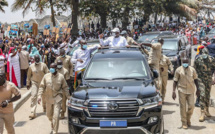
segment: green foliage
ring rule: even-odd
[[[126,16],[131,17],[135,15],[135,14],[138,15],[142,16],[142,12],[144,12],[144,16],[148,16],[153,13],[163,14],[170,15],[174,14],[187,17],[191,17],[196,15],[196,10],[198,7],[196,0],[81,0],[80,10],[84,16],[100,15],[106,14],[109,18],[113,19],[117,18],[118,19],[122,19]],[[138,13],[134,11],[139,11],[139,15]]]
[[[64,0],[54,0],[56,1],[52,0],[15,0],[14,3],[13,3],[11,8],[12,12],[14,12],[18,10],[24,10],[22,11],[24,17],[28,12],[30,9],[35,12],[35,14],[39,16],[39,15],[43,15],[45,13],[45,9],[50,9],[51,7],[52,6],[58,10],[54,11],[54,15],[58,15],[62,13],[62,12],[66,10],[66,6],[63,1]]]
[[[3,7],[8,6],[8,2],[5,0],[1,0],[0,3],[0,11],[5,13],[5,9],[4,11]]]

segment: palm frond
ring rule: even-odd
[[[8,6],[8,2],[4,0],[2,0],[1,2],[0,0],[0,5],[3,6]]]
[[[1,0],[0,3],[0,11],[4,13],[5,13],[5,9],[4,11],[3,7],[8,6],[8,2],[5,0]]]
[[[23,17],[27,14],[27,13],[30,8],[31,8],[31,4],[33,3],[33,0],[29,0],[27,4],[24,8],[23,13],[22,11]]]
[[[1,5],[0,7],[0,11],[4,13],[5,13],[5,11]]]
[[[17,0],[12,4],[11,9],[11,11],[14,12],[19,10],[23,8],[28,1],[29,0]]]

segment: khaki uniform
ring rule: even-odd
[[[169,69],[172,73],[173,71],[173,67],[171,62],[168,57],[167,57],[164,55],[163,54],[160,61],[160,70],[161,86],[161,91],[162,99],[164,102],[166,92],[166,88],[168,79],[168,71]],[[161,69],[161,68],[163,68],[163,72]]]
[[[35,115],[36,114],[37,100],[37,96],[39,88],[40,83],[43,77],[46,73],[49,73],[49,70],[46,64],[41,62],[38,65],[34,63],[30,65],[29,70],[28,68],[27,79],[27,86],[31,85],[30,91],[31,89],[31,113]],[[42,100],[43,104],[43,108],[46,109],[45,96],[44,94]]]
[[[21,73],[21,86],[22,88],[24,83],[25,79],[24,81],[26,74],[27,76],[27,72],[29,67],[29,59],[30,61],[29,53],[27,51],[23,51],[23,49],[19,54],[20,63]]]
[[[135,40],[134,42],[134,39],[128,36],[126,38],[128,45],[130,45],[134,44]]]
[[[69,97],[68,86],[64,77],[62,74],[58,73],[55,75],[48,73],[43,78],[41,82],[38,94],[38,98],[42,98],[41,97],[45,92],[46,96],[46,107],[47,111],[46,114],[48,118],[51,122],[51,124],[53,127],[53,133],[56,134],[57,134],[59,125],[59,116],[61,108],[62,100],[63,96],[63,92],[65,92],[67,98]]]
[[[148,63],[151,68],[151,69],[156,70],[158,71],[158,74],[161,74],[159,72],[159,65],[161,57],[161,55],[162,47],[160,43],[155,43],[153,44],[152,45],[150,52],[148,53],[149,55],[148,59]],[[159,90],[161,89],[161,84],[160,75],[159,76],[156,80],[155,78],[155,81],[156,85]]]
[[[180,112],[181,116],[181,120],[183,124],[183,125],[187,125],[188,122],[190,122],[191,117],[193,113],[194,107],[194,101],[195,85],[194,80],[198,78],[196,71],[193,67],[189,66],[188,68],[185,68],[181,66],[176,69],[176,70],[174,78],[174,81],[178,82],[177,85],[178,92],[179,94]],[[188,111],[186,108],[186,104],[188,104]]]
[[[73,77],[73,64],[71,62],[71,57],[67,55],[64,57],[58,56],[55,61],[55,62],[57,65],[57,61],[60,60],[63,62],[63,66],[67,71],[68,69],[68,71],[70,75],[70,77]]]
[[[61,69],[58,69],[58,73],[62,74],[64,77],[66,81],[70,79],[70,77],[69,73],[66,69],[62,67]],[[66,95],[64,91],[63,93],[62,106],[62,113],[65,114],[66,110],[66,102],[67,98],[66,100]]]
[[[4,108],[0,107],[0,134],[3,134],[4,126],[4,124],[8,133],[9,134],[15,134],[15,131],[13,126],[14,122],[14,116],[13,103],[9,103],[7,107]],[[8,100],[10,100],[11,99],[13,95],[18,96],[20,95],[20,93],[19,89],[15,86],[16,85],[8,81],[6,81],[6,83],[2,86],[0,90],[1,90],[0,95],[0,105],[3,101]]]

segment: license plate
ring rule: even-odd
[[[112,121],[102,120],[100,122],[100,127],[109,127],[109,128],[113,127],[118,128],[122,128],[127,127],[127,121],[125,120]]]

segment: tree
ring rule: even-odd
[[[86,16],[90,16],[95,15],[93,16],[99,15],[101,19],[101,24],[103,29],[106,28],[107,17],[115,21],[114,22],[118,19],[121,19],[122,21],[122,27],[125,28],[128,26],[129,22],[129,18],[133,16],[135,12],[135,9],[138,9],[139,6],[142,1],[142,0],[103,0],[83,0],[85,1],[81,1],[81,5],[80,7],[83,15]]]
[[[210,17],[211,15],[214,19],[214,16],[212,12],[214,12],[215,10],[214,3],[215,5],[215,0],[199,0],[199,4],[198,2],[199,7],[199,11],[203,11],[205,14],[206,15],[202,15],[204,16],[208,15],[207,16],[210,21]]]
[[[71,21],[73,26],[72,29],[72,33],[73,35],[77,35],[78,31],[78,21],[79,9],[80,5],[79,7],[80,3],[79,0],[66,0],[65,3],[69,5],[69,6],[72,10],[72,14],[71,12],[72,16]]]
[[[136,12],[134,12],[140,9],[140,5],[144,2],[141,0],[129,0],[131,1],[124,0],[120,0],[114,1],[114,0],[112,1],[112,5],[111,9],[110,14],[109,14],[111,18],[117,18],[122,20],[122,28],[125,29],[126,29],[129,24],[129,18],[133,17],[134,15],[135,17]]]
[[[3,7],[8,6],[8,2],[5,0],[1,0],[0,3],[0,11],[4,13],[5,13],[5,9],[4,11]]]
[[[197,4],[195,4],[194,0],[193,1],[189,0],[179,0],[175,1],[171,0],[165,0],[165,4],[164,2],[163,7],[166,13],[170,15],[174,14],[177,15],[187,17],[189,19],[194,19],[192,18],[196,17],[197,13]]]
[[[106,21],[107,23],[107,18],[109,14],[111,8],[110,8],[112,4],[112,0],[85,0],[81,1],[80,5],[80,9],[82,13],[82,15],[86,16],[90,16],[95,15],[93,16],[99,15],[101,19],[101,26],[103,29],[106,28],[107,24]]]
[[[45,13],[45,10],[43,9],[50,8],[51,10],[51,20],[53,24],[53,26],[56,26],[55,18],[55,14],[56,12],[54,10],[55,2],[54,2],[51,0],[15,0],[15,1],[12,6],[11,10],[13,11],[11,12],[15,12],[15,11],[23,9],[23,13],[22,11],[23,17],[27,14],[27,13],[29,9],[32,9],[36,14],[37,15],[41,15]],[[32,8],[33,5],[36,8]]]

